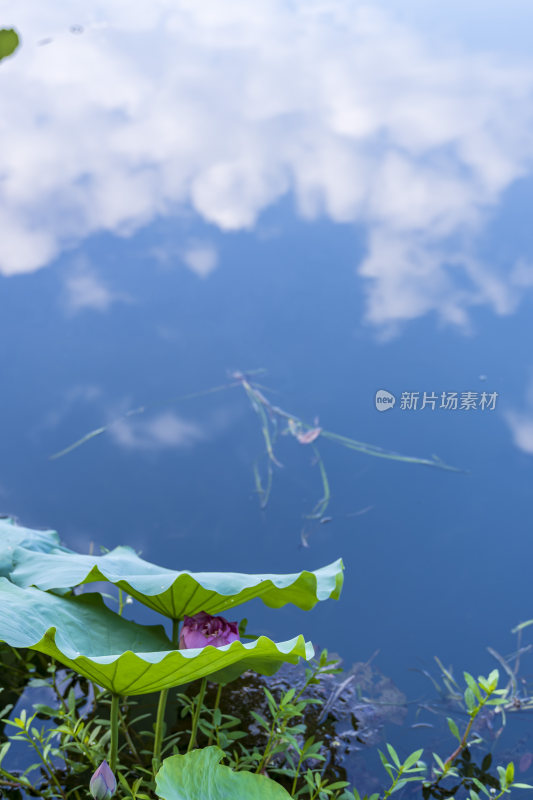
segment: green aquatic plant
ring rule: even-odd
[[[268,503],[272,487],[274,467],[282,466],[275,452],[275,448],[280,435],[291,436],[302,446],[310,446],[319,469],[322,487],[322,496],[307,517],[311,519],[321,519],[329,506],[331,495],[330,485],[324,463],[316,442],[326,440],[369,456],[407,463],[423,465],[461,473],[462,470],[446,464],[436,456],[425,458],[404,455],[342,435],[324,429],[315,422],[311,424],[292,413],[269,401],[265,395],[265,388],[255,382],[254,377],[265,370],[256,370],[248,373],[236,371],[231,374],[232,381],[203,391],[182,395],[171,399],[167,402],[182,402],[236,387],[242,388],[259,420],[265,451],[253,464],[254,481],[261,508],[265,508]],[[120,417],[107,424],[90,431],[66,447],[50,456],[52,460],[63,457],[87,442],[103,434],[117,422],[141,414],[154,407],[144,405],[130,410]],[[262,476],[260,465],[261,460],[266,462]]]
[[[263,775],[258,775],[248,772],[234,772],[231,768],[219,764],[226,754],[215,745],[183,755],[175,755],[166,759],[156,776],[156,793],[161,800],[223,800],[228,797],[234,800],[290,800],[290,795],[281,785]]]
[[[480,676],[476,679],[467,672],[463,672],[466,685],[463,696],[469,719],[464,731],[461,733],[455,721],[449,717],[447,721],[451,733],[458,743],[454,750],[445,760],[433,752],[434,763],[431,780],[425,780],[422,785],[422,793],[424,800],[431,798],[444,798],[456,795],[458,785],[451,787],[447,790],[441,786],[442,782],[452,777],[460,780],[459,786],[463,785],[468,789],[471,800],[480,800],[479,791],[496,800],[505,794],[509,794],[510,789],[533,789],[531,785],[514,781],[515,770],[512,761],[505,767],[497,766],[498,780],[491,780],[490,791],[471,770],[461,776],[458,766],[460,759],[469,753],[471,746],[481,740],[472,732],[475,720],[485,707],[497,707],[506,703],[506,689],[498,689],[499,673],[496,668],[486,677]]]
[[[8,29],[0,29],[0,61],[5,58],[13,54],[20,45],[20,39],[16,30],[12,28]]]
[[[13,647],[34,649],[46,654],[117,695],[137,695],[181,685],[208,674],[212,680],[224,682],[231,680],[249,668],[272,675],[285,660],[295,664],[300,657],[308,659],[313,655],[313,647],[301,635],[285,642],[276,643],[263,636],[246,643],[235,641],[225,646],[183,650],[175,649],[162,626],[147,626],[127,620],[107,607],[99,593],[59,596],[33,588],[22,589],[4,578],[0,578],[0,640]]]
[[[198,647],[198,631],[192,631],[191,624],[201,616],[203,626],[220,628],[222,618],[214,618],[204,609],[221,610],[260,596],[267,605],[278,607],[290,601],[303,608],[311,608],[318,600],[339,596],[342,585],[342,561],[312,573],[306,571],[290,575],[247,575],[235,573],[193,573],[168,570],[140,559],[130,548],[119,548],[101,557],[85,556],[61,547],[55,532],[17,531],[13,519],[0,520],[0,534],[5,531],[3,562],[4,577],[0,577],[0,640],[13,648],[36,650],[58,661],[111,693],[109,739],[109,767],[114,772],[118,757],[119,706],[120,696],[134,696],[156,691],[160,692],[154,739],[153,768],[155,774],[160,765],[165,710],[169,689],[201,678],[204,692],[207,678],[221,684],[233,680],[249,668],[263,674],[273,674],[284,662],[297,663],[300,658],[311,659],[314,652],[312,645],[301,636],[278,644],[261,635],[243,644],[230,623],[231,636],[212,638]],[[172,639],[168,638],[163,626],[146,626],[126,619],[106,606],[100,593],[74,594],[73,587],[97,580],[106,580],[172,619]],[[200,698],[194,720],[189,750],[194,746],[201,703]],[[178,625],[186,615],[181,638],[182,648],[178,648]]]
[[[166,617],[179,620],[203,611],[213,614],[225,611],[257,597],[270,608],[279,608],[290,602],[303,610],[310,610],[320,601],[339,598],[343,581],[343,564],[341,558],[317,570],[286,574],[213,572],[196,573],[165,568],[142,559],[129,547],[120,546],[101,556],[86,555],[64,550],[34,551],[31,546],[12,549],[10,553],[11,568],[8,575],[10,581],[23,588],[34,586],[43,590],[64,590],[80,585],[103,581],[113,584],[136,600]]]
[[[533,710],[533,699],[528,682],[519,677],[522,656],[533,649],[533,644],[522,645],[522,633],[533,621],[527,621],[516,626],[511,632],[517,636],[516,649],[507,656],[503,656],[492,647],[486,647],[487,651],[495,660],[502,669],[507,681],[499,691],[503,699],[492,708],[486,708],[481,715],[481,727],[488,722],[494,739],[498,738],[504,730],[508,716],[517,713],[526,713]],[[421,705],[419,711],[424,710],[439,714],[442,706],[450,713],[468,714],[464,691],[454,676],[452,667],[445,667],[441,660],[435,656],[435,661],[441,674],[437,677],[425,669],[419,670],[432,684],[439,696],[440,704],[436,706]],[[474,728],[476,734],[480,736],[475,723]]]
[[[497,767],[495,773],[490,771],[490,756],[485,756],[481,769],[476,767],[470,756],[472,737],[457,757],[452,756],[446,775],[440,775],[447,758],[434,756],[435,765],[431,771],[423,761],[421,748],[401,759],[397,749],[388,743],[382,754],[383,767],[388,778],[387,788],[364,796],[344,778],[325,770],[320,728],[310,735],[304,720],[317,717],[311,710],[323,702],[306,689],[300,693],[293,686],[280,692],[273,683],[270,691],[264,691],[266,702],[255,732],[248,728],[240,729],[240,718],[231,719],[203,697],[200,701],[201,715],[201,749],[186,752],[191,730],[165,732],[161,749],[162,763],[155,771],[149,767],[150,751],[147,744],[153,732],[138,729],[143,713],[136,722],[135,700],[121,697],[118,713],[124,741],[118,748],[114,772],[119,798],[150,800],[156,795],[162,799],[203,800],[207,798],[240,797],[241,790],[260,800],[269,800],[269,790],[277,798],[290,797],[305,800],[385,800],[397,792],[399,797],[408,782],[427,798],[472,800],[508,795],[512,789],[531,788],[514,782],[514,766]],[[99,689],[91,701],[89,688],[70,689],[67,698],[58,690],[61,684],[56,675],[49,685],[57,692],[58,708],[36,704],[33,716],[22,712],[8,723],[15,733],[11,740],[27,742],[37,754],[42,768],[40,781],[27,777],[36,771],[33,764],[23,776],[0,767],[0,785],[9,798],[9,788],[19,786],[30,793],[49,798],[84,796],[91,776],[104,759],[111,734],[109,721],[101,717],[101,703],[109,702]],[[338,670],[338,663],[324,652],[306,670],[305,683],[310,690]],[[191,720],[199,698],[193,694],[178,697],[183,714]],[[0,763],[6,757],[10,741],[0,747]],[[482,686],[495,677],[476,681],[483,697]],[[50,728],[38,728],[39,718],[47,720]],[[240,695],[246,705],[248,694],[241,688]],[[250,709],[253,715],[260,706],[254,704]],[[222,757],[228,766],[222,769]]]
[[[430,459],[406,456],[326,430],[318,426],[316,420],[312,425],[297,416],[284,410],[267,399],[262,389],[251,381],[249,375],[241,372],[235,372],[232,376],[241,384],[252,406],[259,418],[265,447],[266,467],[266,479],[261,478],[258,461],[254,465],[254,474],[256,489],[262,508],[266,507],[270,496],[273,476],[273,467],[281,465],[275,454],[275,445],[279,435],[289,435],[296,439],[300,445],[311,445],[315,460],[319,467],[322,485],[322,497],[315,505],[308,517],[318,519],[322,518],[327,509],[331,496],[330,487],[324,463],[316,443],[319,438],[332,441],[350,449],[370,456],[408,463],[419,464],[458,472],[462,471],[446,464],[434,456]]]
[[[290,797],[305,800],[363,800],[357,789],[327,767],[323,737],[340,693],[355,680],[356,672],[317,695],[311,691],[340,671],[324,650],[315,660],[313,647],[300,636],[278,644],[260,635],[243,642],[243,628],[194,605],[205,603],[215,612],[256,597],[275,609],[289,602],[307,610],[321,600],[338,597],[343,583],[341,560],[319,570],[282,576],[176,572],[140,559],[130,548],[118,548],[102,556],[82,556],[61,545],[56,533],[18,528],[12,520],[0,520],[0,638],[5,655],[16,654],[30,684],[49,688],[57,699],[55,707],[36,704],[32,715],[23,710],[10,717],[14,702],[8,702],[1,714],[3,724],[15,732],[0,745],[0,787],[4,795],[15,798],[18,790],[45,798],[79,799],[90,784],[94,796],[149,800],[155,795],[164,800],[216,800],[229,796],[274,800]],[[390,785],[366,800],[385,800],[409,785],[418,785],[424,800],[457,797],[459,788],[472,800],[480,800],[482,794],[498,798],[515,789],[532,787],[515,781],[513,762],[490,772],[491,761],[486,755],[479,767],[472,762],[470,752],[481,740],[474,727],[487,708],[504,709],[520,697],[516,676],[520,647],[513,667],[495,651],[490,651],[509,677],[506,687],[498,689],[498,670],[476,680],[465,672],[466,691],[440,662],[445,690],[461,698],[469,718],[462,731],[451,716],[447,723],[458,744],[445,759],[435,752],[431,769],[422,760],[422,748],[402,758],[390,742],[379,754]],[[302,659],[310,664],[301,683],[262,685],[263,704],[255,702],[248,710],[254,729],[241,730],[241,720],[222,709],[227,684],[251,670],[267,681],[283,664],[296,664]],[[172,621],[170,637],[162,625],[142,625],[107,607],[102,592],[75,593],[79,586],[100,580],[134,596]],[[12,742],[25,742],[39,759],[21,774],[3,766]],[[363,693],[369,691],[369,661],[361,666],[367,683],[358,685],[358,705],[379,702]],[[136,703],[157,693],[150,703],[151,731],[139,727],[146,714],[135,711]],[[45,679],[26,655],[34,651],[49,659]],[[175,729],[167,729],[168,700],[184,722]],[[383,703],[389,707],[396,702],[389,693]],[[38,768],[41,782],[30,777]]]

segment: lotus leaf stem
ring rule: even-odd
[[[207,677],[203,677],[202,680],[194,714],[192,725],[191,735],[187,751],[188,752],[192,751],[195,746],[198,725],[203,701],[207,684]]]
[[[111,700],[110,719],[110,732],[109,765],[112,772],[115,773],[117,764],[118,746],[119,705],[119,696],[113,692]]]
[[[163,737],[165,713],[169,689],[164,689],[160,691],[156,720],[154,744],[152,763],[154,777],[161,765],[161,753]],[[172,618],[172,643],[176,649],[178,646],[179,619]]]
[[[217,746],[220,746],[219,737],[218,726],[214,726],[214,717],[216,712],[219,707],[223,685],[222,682],[218,684],[217,692],[213,709],[213,727],[210,733],[207,747],[212,744],[213,734],[216,730]]]

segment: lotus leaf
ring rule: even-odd
[[[243,771],[235,772],[228,767],[218,764],[225,754],[219,747],[211,746],[182,755],[176,755],[166,758],[156,776],[156,794],[163,800],[238,800],[290,800],[290,795],[282,786],[266,776]]]
[[[338,599],[343,583],[343,566],[341,558],[326,567],[315,570],[283,575],[176,571],[142,560],[130,547],[120,546],[102,556],[84,555],[65,550],[41,553],[21,546],[13,555],[14,568],[9,578],[20,587],[35,586],[44,590],[56,590],[96,581],[107,581],[116,585],[142,603],[168,617],[181,620],[185,614],[191,616],[200,611],[216,614],[258,597],[269,607],[278,608],[290,602],[302,609],[309,610],[318,602],[330,598]]]
[[[223,647],[181,650],[174,649],[162,626],[143,626],[125,619],[106,607],[99,593],[62,597],[32,588],[22,589],[5,578],[0,578],[0,640],[16,647],[27,647],[44,653],[117,694],[132,695],[147,693],[183,684],[204,676],[225,683],[250,668],[265,674],[273,674],[284,662],[297,663],[300,657],[307,659],[313,657],[313,647],[300,636],[286,642],[275,643],[264,636],[247,644],[237,641]]]
[[[58,534],[53,530],[40,531],[18,526],[13,518],[0,519],[0,576],[9,577],[14,566],[13,561],[14,551],[20,547],[39,553],[45,553],[53,551],[66,553],[73,552],[61,546]]]

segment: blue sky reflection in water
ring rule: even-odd
[[[447,4],[445,21],[415,2],[390,6],[335,1],[288,3],[152,2],[148,7],[109,0],[105,3],[3,4],[4,20],[22,33],[22,49],[0,67],[2,107],[0,162],[0,264],[2,295],[3,454],[0,481],[1,506],[29,526],[57,528],[70,546],[130,544],[152,560],[180,568],[274,572],[316,567],[343,555],[347,568],[343,599],[307,615],[291,609],[278,616],[258,605],[253,627],[284,639],[298,630],[351,660],[364,660],[380,647],[379,666],[403,688],[420,686],[406,669],[434,656],[475,672],[493,668],[484,646],[511,650],[510,627],[532,615],[530,522],[533,444],[532,245],[528,210],[533,196],[533,64],[523,40],[531,8],[516,2],[506,20],[516,33],[516,47],[501,31],[501,14],[478,4]],[[331,485],[328,525],[303,519],[320,496],[320,476],[309,449],[283,438],[269,507],[259,511],[251,467],[262,446],[256,417],[239,387],[178,404],[166,400],[224,383],[230,370],[260,368],[277,405],[333,431],[409,455],[440,458],[469,472],[465,475],[368,458],[325,441],[321,449]],[[403,392],[498,392],[495,410],[400,409]],[[52,463],[47,456],[142,403],[147,413],[119,421],[107,434]],[[379,388],[395,393],[399,402],[387,413],[377,413],[373,397]]]

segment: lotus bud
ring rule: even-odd
[[[117,786],[115,777],[106,760],[104,760],[97,769],[90,780],[90,792],[94,800],[108,800],[115,794]]]

